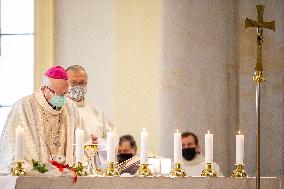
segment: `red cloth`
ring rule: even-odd
[[[68,165],[69,164],[63,165],[53,160],[51,160],[50,163],[58,168],[60,172],[63,172],[63,169],[66,168],[72,171],[73,173],[73,177],[72,175],[73,180],[74,184],[75,182],[76,184],[77,180],[76,170]]]
[[[45,76],[46,76],[50,78],[57,79],[68,80],[68,76],[66,70],[60,66],[55,66],[50,68],[45,72]]]

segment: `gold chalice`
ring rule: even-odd
[[[94,176],[99,175],[103,172],[102,171],[97,165],[96,160],[98,157],[98,144],[86,144],[88,145],[84,145],[84,153],[87,159],[88,164],[87,169],[89,175],[93,175]]]

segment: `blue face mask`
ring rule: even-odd
[[[65,96],[61,96],[53,95],[51,101],[50,100],[51,105],[56,107],[60,107],[64,106],[64,105],[66,102],[66,97]]]

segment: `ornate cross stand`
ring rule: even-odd
[[[264,74],[263,76],[262,58],[262,54],[263,32],[263,28],[266,28],[275,31],[275,20],[274,20],[270,22],[264,22],[263,19],[264,6],[262,5],[256,5],[258,16],[257,21],[252,20],[247,18],[245,20],[245,28],[252,27],[256,27],[257,29],[257,60],[255,68],[255,71],[253,79],[256,83],[256,114],[257,124],[256,141],[257,145],[256,146],[256,189],[260,189],[260,86],[261,82],[265,81]]]

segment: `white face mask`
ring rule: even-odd
[[[68,96],[74,101],[78,102],[84,100],[84,97],[87,91],[86,87],[78,86],[72,86],[74,87],[70,87],[67,93]]]

